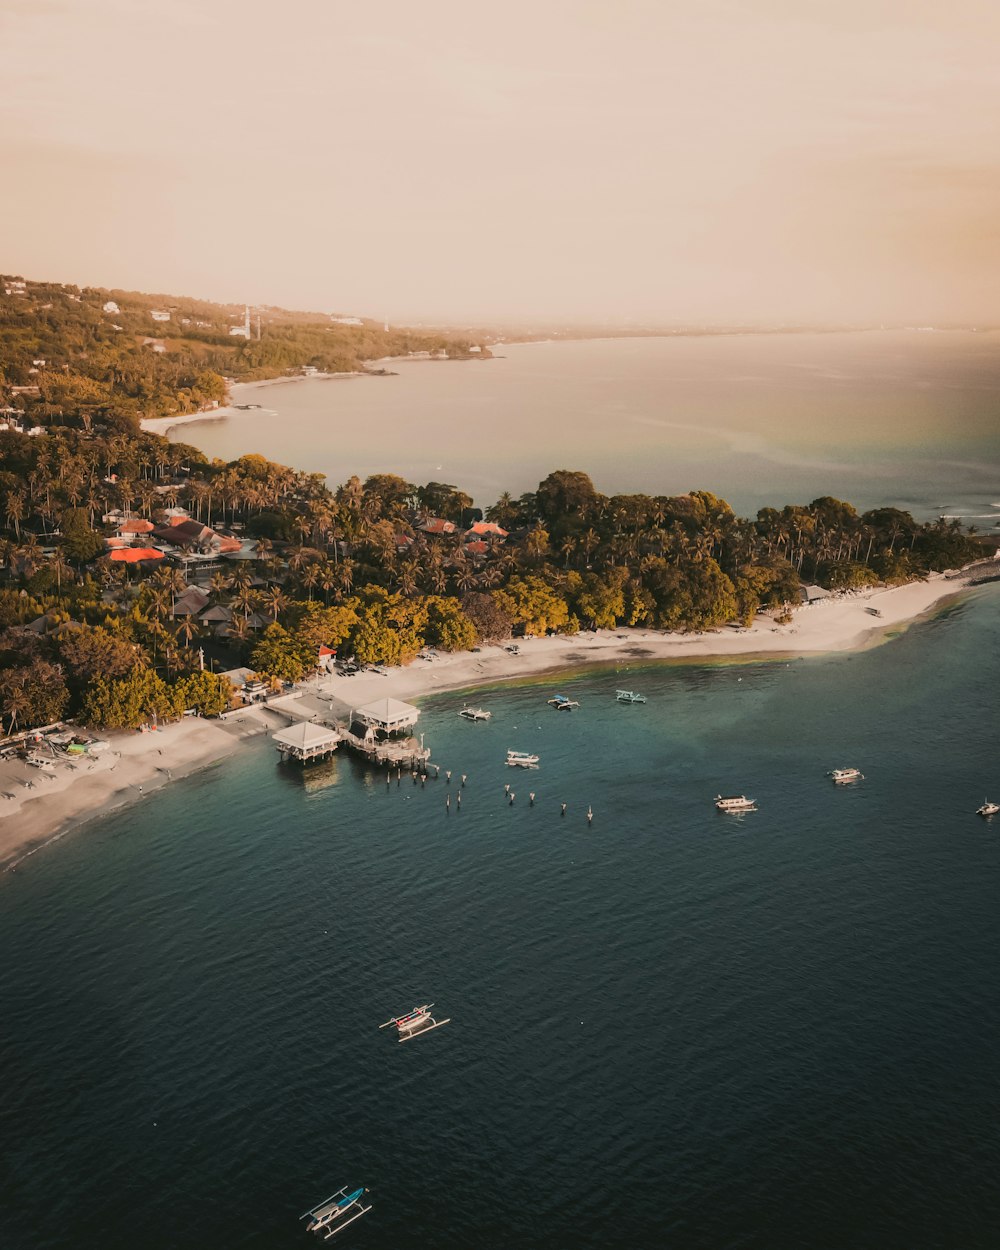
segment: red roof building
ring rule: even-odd
[[[479,537],[485,537],[491,535],[501,538],[506,538],[509,533],[497,524],[492,522],[481,521],[473,524],[466,532],[466,538]]]
[[[113,550],[109,554],[109,558],[114,562],[136,563],[144,561],[163,560],[164,552],[149,548],[125,547]]]
[[[429,517],[418,523],[415,528],[419,529],[425,533],[433,535],[445,535],[454,533],[456,529],[455,524],[443,518]]]

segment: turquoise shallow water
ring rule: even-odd
[[[998,587],[987,587],[877,650],[819,660],[583,672],[567,679],[476,692],[495,717],[482,726],[459,720],[460,694],[427,701],[421,721],[437,761],[469,777],[461,810],[445,814],[445,782],[393,785],[344,757],[306,774],[281,767],[266,742],[61,841],[0,882],[0,1061],[0,1244],[19,1250],[310,1246],[296,1216],[343,1183],[371,1185],[375,1210],[336,1241],[344,1247],[683,1247],[687,1250],[994,1247],[1000,1219],[1000,1076],[997,1069],[1000,828],[973,815],[984,794],[1000,795],[996,700]],[[432,998],[453,1023],[402,1047],[375,1027],[393,1013]],[[719,790],[754,794],[761,810],[742,819],[718,816],[710,801]],[[543,767],[528,775],[503,768],[507,747],[538,750]],[[846,763],[862,767],[866,781],[836,790],[823,774]],[[581,700],[578,712],[556,715],[543,701],[554,688]],[[645,707],[618,706],[612,692],[621,683],[646,692]]]

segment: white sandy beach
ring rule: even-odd
[[[965,588],[965,580],[935,575],[927,581],[825,601],[797,610],[790,625],[778,626],[768,617],[758,617],[751,630],[724,629],[707,633],[667,634],[644,628],[519,640],[520,655],[511,655],[501,645],[419,661],[381,675],[369,672],[353,676],[325,675],[302,683],[303,703],[298,708],[295,696],[218,722],[187,718],[153,733],[111,734],[111,749],[104,755],[75,764],[59,763],[54,774],[44,774],[19,761],[0,762],[0,796],[0,821],[0,865],[17,868],[39,847],[104,811],[141,799],[170,780],[220,760],[238,748],[240,738],[280,728],[292,716],[308,716],[323,706],[308,698],[318,694],[346,709],[388,696],[408,701],[452,690],[466,690],[586,665],[636,666],[653,662],[811,656],[872,646],[936,608]],[[876,619],[867,609],[876,608],[882,615]]]
[[[172,429],[183,425],[249,415],[244,411],[234,406],[238,403],[259,402],[254,396],[256,392],[264,388],[312,380],[339,380],[366,376],[366,370],[338,373],[318,373],[308,377],[299,376],[281,377],[246,383],[235,383],[229,388],[227,405],[191,413],[153,419],[140,420],[140,428],[145,432],[167,436]]]

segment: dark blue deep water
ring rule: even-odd
[[[446,782],[395,786],[344,757],[305,774],[282,768],[266,742],[51,846],[0,882],[0,1244],[7,1250],[293,1249],[313,1245],[296,1216],[342,1184],[371,1186],[375,1210],[335,1240],[350,1249],[672,1247],[688,1250],[953,1250],[1000,1245],[1000,828],[973,815],[985,795],[1000,796],[998,589],[987,587],[873,652],[818,660],[605,671],[475,693],[495,718],[482,726],[460,721],[458,694],[426,703],[422,723],[437,761],[469,777],[461,810],[445,811]],[[402,1047],[376,1025],[430,998],[453,1023]],[[761,810],[742,819],[717,815],[710,800],[720,790],[755,795]],[[502,765],[506,747],[538,750],[542,769],[516,775]],[[861,766],[865,782],[837,790],[823,774],[840,764]],[[580,699],[578,712],[556,715],[543,701],[554,688]],[[646,692],[646,707],[617,706],[612,691],[622,683]]]

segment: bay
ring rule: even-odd
[[[894,330],[849,333],[724,335],[515,344],[498,347],[498,359],[482,362],[392,361],[397,377],[308,380],[245,392],[242,398],[265,405],[265,410],[175,428],[172,436],[228,461],[251,450],[296,468],[325,473],[334,487],[353,474],[397,473],[416,483],[445,481],[467,490],[485,508],[504,490],[523,494],[554,468],[583,469],[604,493],[676,494],[703,488],[724,497],[742,514],[831,494],[865,509],[892,504],[923,519],[954,514],[981,528],[992,529],[1000,516],[1000,332]]]
[[[395,784],[344,757],[305,773],[280,766],[266,740],[64,840],[0,882],[0,1060],[0,1244],[13,1250],[310,1246],[297,1215],[343,1184],[371,1186],[374,1210],[337,1241],[349,1247],[682,1247],[686,1250],[994,1247],[1000,1218],[1000,1076],[997,1069],[1000,827],[973,814],[984,795],[997,796],[998,587],[983,587],[878,650],[823,659],[595,670],[475,692],[494,719],[472,726],[457,717],[460,693],[423,701],[421,729],[453,781],[448,815],[445,781]],[[451,1025],[401,1046],[375,1027],[390,1015],[432,998]],[[761,810],[735,819],[714,812],[713,795],[746,790]],[[538,752],[541,769],[525,775],[503,767],[507,747]],[[843,764],[862,767],[864,782],[837,789],[824,773]],[[544,701],[556,689],[581,701],[578,712],[557,715]],[[622,683],[647,694],[646,706],[619,706],[612,693]],[[460,812],[455,781],[468,774]]]

